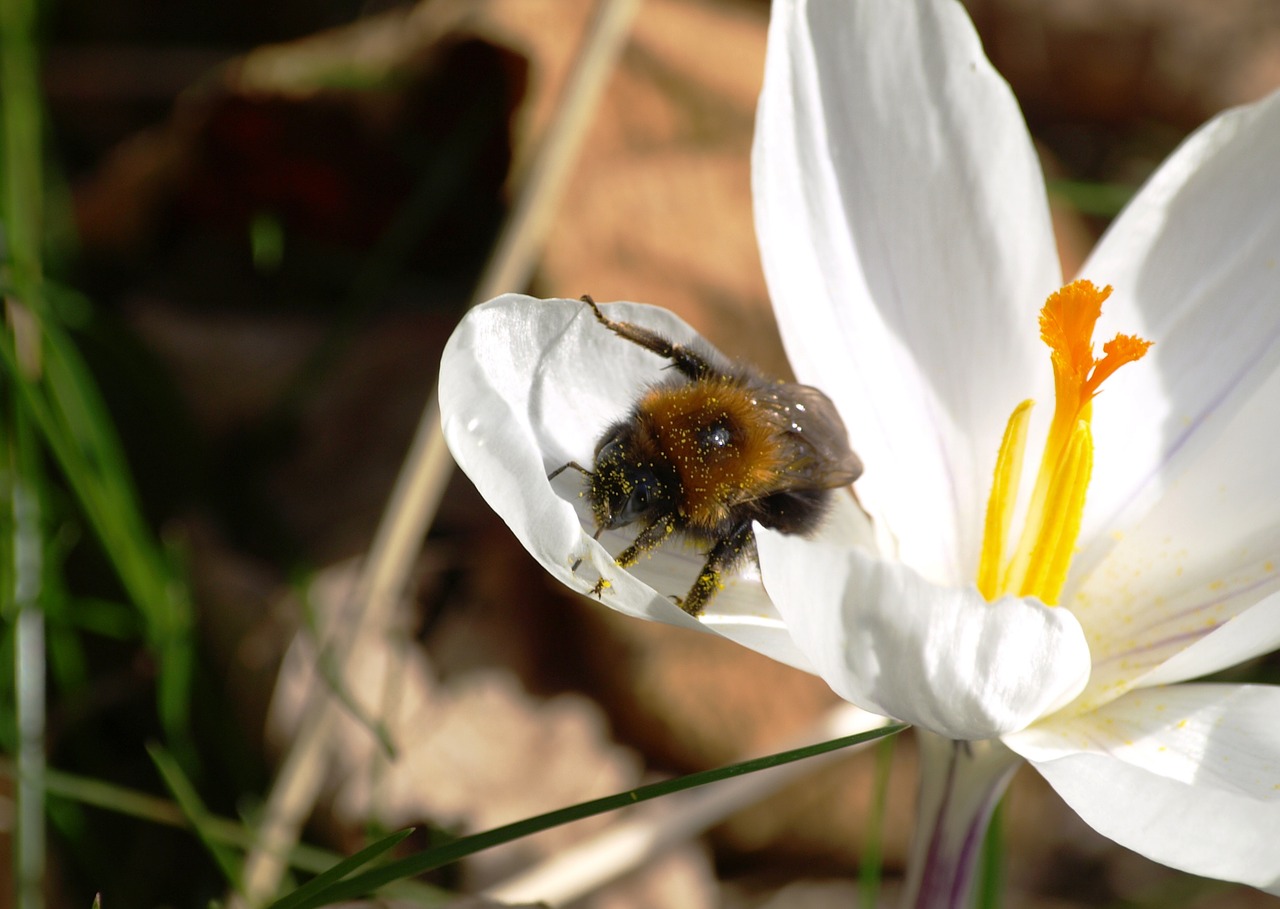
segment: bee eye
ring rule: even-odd
[[[655,475],[649,470],[636,470],[628,476],[630,491],[626,501],[618,513],[615,524],[619,526],[632,522],[646,513],[658,498],[660,494],[659,483]]]

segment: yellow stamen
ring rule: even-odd
[[[1041,337],[1050,348],[1055,388],[1055,408],[1019,542],[1006,567],[1001,570],[1021,466],[1031,402],[1020,403],[1011,417],[998,455],[994,483],[988,505],[978,580],[979,591],[989,600],[1005,593],[1034,596],[1051,605],[1058,603],[1081,525],[1086,492],[1092,471],[1093,447],[1091,432],[1092,401],[1102,383],[1124,364],[1142,358],[1152,343],[1131,335],[1120,335],[1103,345],[1103,357],[1094,358],[1092,336],[1104,302],[1111,293],[1110,286],[1098,290],[1090,281],[1074,281],[1049,297],[1040,313]]]
[[[1036,596],[1047,605],[1056,605],[1066,580],[1075,542],[1080,530],[1086,493],[1092,470],[1093,450],[1090,423],[1086,420],[1080,420],[1055,471],[1038,533],[1032,547],[1030,560],[1018,592],[1023,596]]]
[[[982,550],[979,566],[978,587],[985,599],[992,600],[998,596],[1003,559],[1016,500],[1017,485],[1022,473],[1023,456],[1033,402],[1029,399],[1019,404],[1010,417],[1006,427],[998,455],[995,476],[987,507]]]

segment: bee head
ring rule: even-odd
[[[597,525],[600,529],[615,529],[647,517],[674,510],[675,483],[665,477],[643,445],[625,425],[607,435],[596,455],[595,468],[591,476],[589,497]]]

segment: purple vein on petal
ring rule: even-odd
[[[1252,357],[1234,359],[1240,366],[1216,395],[1191,418],[1179,421],[1183,427],[1150,470],[1131,486],[1127,495],[1116,503],[1102,526],[1115,527],[1121,523],[1115,518],[1128,512],[1142,496],[1144,490],[1151,488],[1161,476],[1167,476],[1169,467],[1210,417],[1229,400],[1263,361],[1270,350],[1280,343],[1280,326],[1276,326],[1254,350]],[[1073,565],[1073,572],[1079,572],[1081,577],[1087,576],[1103,559],[1115,544],[1108,542],[1102,549],[1092,545],[1090,553],[1079,553]]]
[[[1134,646],[1094,661],[1095,668],[1140,655],[1156,651],[1185,642],[1183,649],[1216,629],[1232,617],[1228,616],[1221,621],[1215,621],[1205,627]]]
[[[1280,585],[1280,578],[1273,573],[1251,583],[1222,592],[1212,600],[1200,601],[1177,611],[1163,615],[1130,634],[1129,638],[1139,638],[1164,626],[1206,613],[1213,608],[1225,605],[1231,600],[1259,590]],[[1248,604],[1228,613],[1210,618],[1206,616],[1204,624],[1193,631],[1162,639],[1168,642],[1176,642],[1189,636],[1200,637],[1214,630],[1252,606],[1257,600],[1252,600]],[[1147,651],[1160,646],[1160,640],[1125,652],[1132,653]],[[1126,654],[1115,654],[1105,659],[1096,661],[1095,665],[1101,665]]]

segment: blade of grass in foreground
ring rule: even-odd
[[[864,909],[874,909],[880,903],[879,894],[882,872],[884,830],[886,815],[888,789],[895,739],[886,737],[877,745],[872,807],[868,816],[866,842],[859,863],[858,886],[860,906]]]
[[[144,621],[147,641],[159,664],[159,710],[162,723],[175,745],[185,744],[194,660],[194,628],[193,609],[183,575],[145,520],[119,438],[93,378],[68,334],[53,324],[46,329],[48,400],[80,456],[63,467],[68,473],[89,471],[92,496],[82,499],[88,517]]]
[[[290,894],[274,904],[273,909],[292,909],[307,904],[308,901],[390,850],[412,834],[414,828],[409,828],[393,834],[378,841],[336,864]]]
[[[44,467],[31,423],[15,402],[16,395],[2,384],[4,400],[0,404],[0,479],[8,488],[5,555],[9,557],[8,570],[0,573],[5,588],[0,594],[7,621],[13,621],[13,663],[14,729],[10,731],[17,743],[16,756],[20,773],[14,793],[15,809],[11,824],[14,903],[21,909],[41,909],[45,905],[46,845],[44,821],[47,677],[43,580],[46,572],[45,545]],[[36,43],[36,5],[34,0],[0,0],[0,273],[14,289],[3,298],[3,322],[0,333],[14,351],[16,385],[39,380],[41,373],[41,335],[38,316],[42,291],[43,262],[42,235],[44,199],[41,136],[43,128]]]
[[[159,745],[149,744],[147,750],[169,789],[198,837],[211,855],[230,884],[238,890],[240,885],[242,871],[240,857],[221,843],[218,837],[210,832],[207,828],[212,815],[199,797],[195,788],[183,773],[177,761]]]
[[[292,894],[273,904],[269,909],[312,909],[335,902],[361,897],[387,884],[444,866],[472,854],[564,824],[698,786],[780,765],[870,741],[902,731],[906,725],[894,725],[678,778],[653,784],[622,793],[582,803],[453,841],[335,883],[303,899],[295,899]]]
[[[81,776],[50,768],[45,777],[45,792],[52,797],[98,808],[156,824],[188,830],[191,826],[186,812],[173,801],[101,780]],[[203,833],[212,841],[240,850],[249,849],[255,842],[254,833],[241,822],[220,816],[205,815]],[[292,848],[287,857],[289,866],[304,872],[319,875],[342,861],[342,857],[317,847],[300,844]],[[442,905],[454,899],[454,895],[446,891],[413,881],[402,881],[387,889],[386,895],[424,906]],[[19,776],[15,762],[0,755],[0,778],[14,780]]]
[[[1004,825],[1005,817],[1005,800],[1002,799],[995,809],[983,843],[977,884],[974,901],[974,906],[978,909],[997,909],[1003,903],[1006,846]]]

